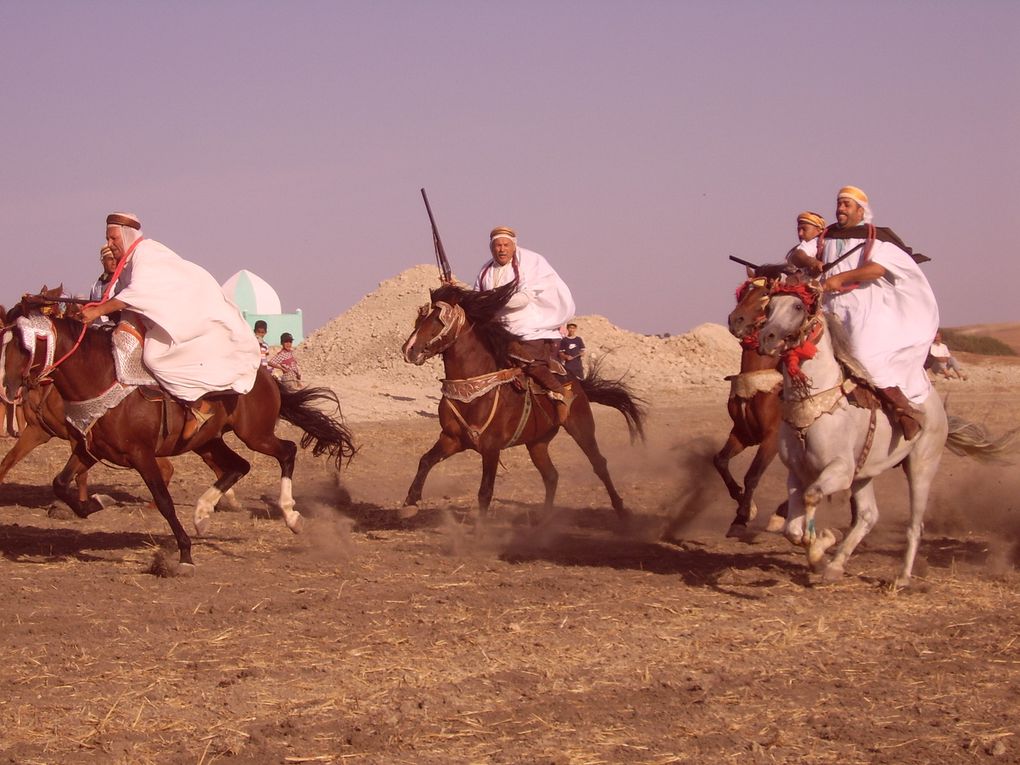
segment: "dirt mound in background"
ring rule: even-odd
[[[334,386],[351,407],[350,415],[376,417],[410,411],[433,411],[438,397],[437,380],[444,376],[441,362],[434,359],[419,367],[405,363],[399,349],[411,332],[418,307],[429,301],[429,289],[439,285],[435,265],[418,265],[380,284],[378,289],[310,335],[297,351],[306,379]],[[603,358],[605,374],[612,377],[627,376],[634,389],[645,395],[686,385],[724,385],[722,378],[738,369],[740,352],[737,342],[721,325],[705,324],[686,334],[669,337],[647,336],[621,329],[600,315],[578,316],[579,332],[588,347],[588,360]]]

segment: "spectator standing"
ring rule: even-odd
[[[261,362],[261,367],[268,367],[269,353],[269,346],[265,341],[265,337],[267,333],[267,323],[263,320],[256,320],[253,330],[260,346]]]
[[[293,336],[289,333],[282,333],[280,340],[282,348],[278,353],[268,360],[268,366],[272,369],[279,370],[281,374],[280,381],[284,388],[291,391],[303,388],[298,362],[293,352]]]
[[[579,380],[583,378],[583,366],[581,358],[586,352],[584,341],[577,333],[577,324],[572,322],[566,325],[567,335],[561,339],[559,354],[565,368],[569,373]]]

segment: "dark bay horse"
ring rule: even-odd
[[[485,514],[490,506],[500,451],[515,445],[525,445],[544,482],[546,510],[553,506],[559,475],[550,458],[547,446],[560,429],[552,402],[522,371],[511,364],[506,353],[514,338],[495,317],[513,294],[517,284],[513,282],[495,290],[478,292],[447,284],[431,292],[431,302],[421,308],[414,329],[402,348],[405,361],[419,365],[432,356],[442,355],[446,378],[439,410],[441,433],[434,446],[423,455],[401,511],[401,518],[415,515],[427,475],[438,462],[469,448],[479,452],[482,458],[482,478],[478,494],[479,510]],[[623,383],[601,379],[596,366],[581,380],[569,379],[574,397],[565,428],[581,448],[605,486],[614,509],[622,519],[630,516],[610,477],[606,460],[597,446],[591,403],[603,404],[622,412],[632,437],[643,436],[644,406]]]
[[[335,393],[327,388],[309,388],[291,392],[283,390],[265,368],[258,370],[252,390],[243,395],[229,392],[209,398],[213,411],[209,420],[188,440],[182,435],[187,405],[150,388],[135,388],[93,424],[85,436],[72,427],[72,457],[53,483],[54,492],[82,518],[100,509],[93,497],[83,502],[69,489],[71,480],[100,460],[135,469],[146,483],[156,506],[169,525],[177,543],[183,572],[192,570],[191,541],[179,521],[158,460],[192,450],[214,468],[219,478],[199,499],[195,509],[195,524],[199,535],[207,528],[212,509],[221,496],[251,469],[249,463],[227,446],[221,436],[230,430],[250,449],[276,458],[282,471],[279,504],[288,527],[297,532],[303,517],[295,510],[292,481],[297,445],[274,435],[277,421],[281,417],[304,431],[300,444],[317,455],[328,454],[338,467],[355,453],[351,435],[339,417],[339,403]],[[110,332],[84,327],[78,321],[39,310],[53,308],[52,300],[27,295],[21,302],[22,316],[17,322],[22,342],[8,344],[4,374],[8,398],[16,397],[21,387],[38,385],[40,379],[51,378],[66,405],[103,400],[116,390],[117,382]],[[322,406],[336,409],[337,415],[329,414]]]
[[[733,425],[725,443],[713,461],[732,498],[739,503],[727,536],[744,536],[748,522],[758,514],[753,496],[761,477],[777,455],[779,427],[781,422],[781,404],[782,374],[777,370],[779,359],[758,354],[758,330],[765,321],[765,313],[771,289],[777,279],[757,276],[749,278],[737,289],[737,304],[728,317],[729,330],[740,342],[742,351],[739,374],[727,378],[732,384],[727,406]],[[743,487],[736,481],[729,469],[730,459],[755,444],[759,447],[744,477]],[[779,531],[782,527],[782,519],[775,515],[769,521],[769,530]],[[785,507],[781,506],[780,514],[784,514]]]
[[[0,462],[0,484],[4,481],[8,473],[32,451],[55,437],[67,441],[73,440],[65,414],[64,402],[59,392],[50,380],[24,390],[20,401],[6,401],[6,392],[5,366],[6,345],[14,339],[14,322],[21,313],[20,306],[15,306],[9,313],[0,305],[0,322],[3,326],[2,343],[0,352],[0,396],[8,406],[19,406],[23,423],[14,445]],[[80,502],[85,503],[88,499],[87,471],[83,471],[76,476]],[[166,483],[170,482],[174,469],[170,459],[159,457],[158,462]],[[235,509],[241,508],[232,488],[225,492],[221,502]],[[59,298],[61,289],[48,291],[44,286],[42,294],[48,297]],[[216,473],[216,465],[209,465]],[[97,500],[102,504],[103,499],[97,496]]]

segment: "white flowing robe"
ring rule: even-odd
[[[924,368],[930,345],[939,325],[939,311],[932,289],[920,268],[908,254],[894,244],[875,240],[869,260],[882,266],[887,273],[882,278],[861,283],[857,288],[845,293],[825,293],[826,307],[842,320],[848,332],[852,351],[879,388],[898,386],[912,404],[920,405],[933,389]],[[825,240],[823,263],[828,264],[865,240],[859,239],[830,239]],[[837,274],[863,266],[863,248],[833,268],[829,273]]]
[[[144,238],[135,248],[120,277],[117,298],[142,317],[146,332],[143,349],[143,361],[152,374],[169,393],[187,401],[193,401],[210,392],[231,390],[244,394],[252,389],[261,359],[259,344],[237,307],[225,297],[217,281],[200,266],[185,260],[159,242]]]
[[[574,316],[575,306],[570,290],[543,256],[535,252],[518,247],[514,257],[519,275],[518,289],[500,317],[509,331],[525,340],[561,338],[560,328]],[[490,290],[508,283],[514,279],[514,260],[502,267],[490,259],[480,271],[474,286],[475,290]]]

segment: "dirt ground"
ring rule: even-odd
[[[352,423],[361,451],[338,482],[329,465],[302,453],[294,485],[299,508],[308,518],[304,533],[294,536],[272,512],[279,470],[262,456],[238,489],[246,510],[217,512],[210,536],[195,540],[195,576],[164,579],[149,573],[155,549],[170,536],[136,475],[98,466],[92,484],[122,503],[83,521],[54,506],[49,481],[67,458],[67,444],[54,441],[32,454],[0,489],[0,627],[3,635],[0,686],[0,762],[21,763],[671,763],[877,763],[1020,762],[1020,597],[1016,569],[1017,468],[981,465],[947,454],[935,490],[914,588],[891,590],[901,555],[907,490],[901,473],[881,478],[882,520],[836,585],[822,585],[807,574],[802,554],[779,536],[762,533],[750,543],[724,538],[733,508],[708,459],[728,431],[723,390],[697,389],[653,400],[648,444],[631,446],[619,414],[598,411],[599,435],[618,487],[638,519],[622,530],[578,448],[562,433],[552,447],[560,473],[559,511],[541,519],[542,483],[521,448],[505,453],[492,517],[480,525],[470,519],[481,468],[476,454],[459,455],[433,471],[420,515],[403,522],[395,516],[420,456],[438,432],[432,416]],[[1017,425],[1020,395],[1014,388],[952,383],[950,411],[1000,430]],[[209,481],[200,461],[184,456],[171,487],[189,531],[192,505]],[[777,462],[758,492],[762,509],[780,502],[785,474]],[[827,524],[847,524],[845,496],[825,507]]]

